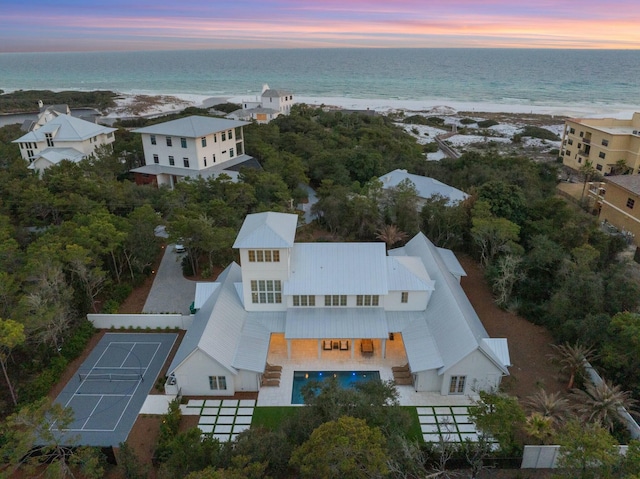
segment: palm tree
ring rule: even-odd
[[[545,390],[541,390],[525,399],[524,403],[531,411],[533,415],[538,415],[544,418],[548,418],[553,424],[561,424],[566,420],[570,412],[570,405],[569,400],[561,396],[559,392],[552,393],[548,394]]]
[[[533,438],[537,439],[542,444],[546,444],[550,442],[554,435],[553,420],[549,417],[544,416],[539,413],[535,412],[527,417],[525,426],[524,428],[526,433]]]
[[[408,235],[404,231],[399,230],[397,226],[392,224],[393,225],[385,225],[378,230],[376,236],[378,239],[386,243],[387,249],[391,248],[395,244],[406,239],[407,239]]]
[[[594,167],[592,162],[589,160],[585,160],[585,164],[580,167],[579,170],[582,175],[584,180],[582,193],[581,198],[581,203],[584,198],[587,183],[596,175],[597,171]]]
[[[590,361],[595,358],[595,353],[594,349],[583,345],[578,342],[573,345],[567,343],[560,345],[551,345],[555,352],[550,357],[551,361],[559,365],[561,372],[569,372],[569,379],[567,389],[570,390],[574,387],[576,376],[584,371],[584,365],[585,361]]]
[[[631,397],[631,393],[627,391],[623,391],[618,385],[613,385],[609,382],[604,380],[598,385],[589,383],[584,391],[576,389],[572,393],[577,403],[576,410],[584,421],[591,422],[598,422],[604,427],[612,431],[616,420],[621,420],[621,409],[624,408],[629,411],[639,403]]]

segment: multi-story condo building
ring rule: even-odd
[[[153,183],[173,187],[180,178],[201,176],[205,178],[218,175],[223,172],[230,174],[233,167],[237,170],[241,164],[251,161],[252,157],[245,154],[243,129],[247,122],[200,116],[191,116],[134,130],[141,135],[144,152],[145,165],[132,170],[137,184]]]
[[[640,171],[640,113],[636,112],[630,120],[607,118],[597,119],[593,118],[575,119],[566,120],[560,154],[563,160],[563,164],[572,168],[578,170],[588,162],[602,175],[631,173],[637,175]]]

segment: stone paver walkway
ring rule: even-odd
[[[253,414],[256,403],[254,399],[249,400],[227,399],[197,400],[193,399],[188,401],[187,405],[181,408],[183,414],[192,415],[201,415],[197,427],[202,431],[203,436],[207,435],[222,441],[234,440],[239,433],[249,428],[252,421]]]
[[[464,442],[468,440],[474,442],[478,440],[479,432],[474,424],[469,417],[468,407],[464,406],[425,406],[416,408],[424,441],[429,443],[440,442],[457,443]]]

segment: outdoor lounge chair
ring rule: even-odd
[[[361,353],[369,355],[373,354],[374,350],[373,341],[370,339],[364,339],[362,340],[361,341]]]
[[[326,350],[330,350],[333,348],[332,341],[330,340],[323,340],[323,349]]]
[[[347,340],[340,340],[340,350],[349,350],[349,341]]]

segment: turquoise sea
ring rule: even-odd
[[[0,89],[7,91],[19,89],[85,90],[108,89],[124,93],[194,94],[227,97],[256,94],[264,82],[275,88],[286,88],[303,97],[338,97],[360,99],[420,100],[449,100],[458,102],[542,106],[582,106],[593,108],[600,106],[626,108],[640,105],[640,51],[616,50],[471,49],[270,49],[264,50],[153,51],[143,52],[31,53],[0,53]]]

